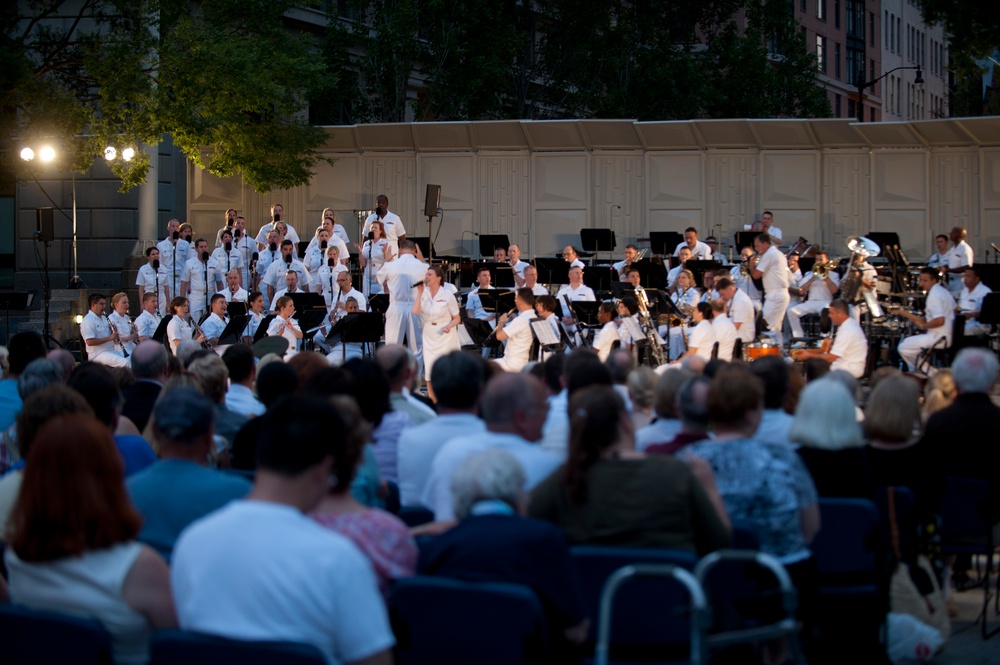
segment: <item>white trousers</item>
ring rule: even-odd
[[[130,359],[125,358],[118,351],[101,351],[96,353],[88,352],[88,359],[93,362],[107,366],[118,367],[130,367]]]
[[[413,302],[394,302],[388,306],[385,316],[385,338],[386,344],[404,344],[404,340],[408,348],[415,356],[422,374],[422,328],[420,316],[412,314]]]
[[[896,348],[901,358],[907,365],[909,371],[914,371],[919,369],[916,365],[919,357],[922,352],[930,347],[941,338],[946,336],[939,333],[926,333],[918,335],[911,336],[902,340]],[[946,341],[944,343],[938,342],[937,348],[948,348],[950,344],[945,337]]]
[[[801,317],[806,315],[813,314],[819,315],[823,309],[829,307],[829,301],[811,300],[790,307],[787,311],[787,316],[793,337],[801,338],[805,336],[801,323]]]
[[[782,341],[782,335],[781,328],[790,299],[790,294],[785,290],[767,291],[762,311],[763,318],[767,324],[770,335],[780,344]]]

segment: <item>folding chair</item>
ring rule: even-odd
[[[999,545],[993,540],[993,518],[990,514],[990,490],[985,481],[973,478],[948,477],[944,497],[939,508],[942,519],[942,554],[963,554],[984,556],[986,560],[985,570],[980,581],[984,589],[983,608],[977,620],[982,622],[981,631],[984,640],[1000,633],[1000,626],[988,629],[990,591],[990,581],[993,570],[993,558]],[[995,599],[994,613],[1000,616],[1000,578],[994,593]]]
[[[687,593],[665,574],[655,574],[660,579],[645,579],[628,583],[621,582],[614,602],[615,612],[607,629],[610,635],[606,656],[617,662],[642,661],[668,661],[689,657],[692,648],[690,644],[691,628],[688,614]],[[587,616],[596,617],[600,615],[603,595],[610,580],[617,571],[631,566],[648,565],[692,570],[698,560],[693,553],[681,551],[597,546],[577,546],[570,550],[578,571]],[[593,627],[584,651],[593,648],[596,658],[600,639],[599,626],[596,635]]]
[[[184,665],[272,665],[277,662],[283,665],[325,665],[326,659],[322,651],[314,645],[292,642],[235,640],[187,630],[170,629],[158,631],[152,636],[150,665],[174,665],[180,663]]]
[[[111,636],[102,624],[95,619],[76,617],[59,613],[32,609],[16,605],[0,604],[0,640],[4,663],[16,663],[20,665],[62,665],[68,663],[76,665],[112,665],[112,649]]]
[[[522,585],[490,582],[473,583],[438,577],[417,576],[396,581],[390,591],[389,612],[396,639],[395,662],[399,665],[523,665],[548,662],[548,638],[544,613],[540,602],[531,589]]]

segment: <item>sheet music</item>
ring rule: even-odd
[[[637,321],[631,316],[621,318],[622,324],[626,331],[632,338],[633,342],[646,340],[646,337]]]
[[[561,341],[547,320],[543,318],[534,318],[530,320],[530,325],[536,339],[541,346],[557,346],[561,345]]]

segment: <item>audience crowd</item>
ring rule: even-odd
[[[416,391],[417,359],[402,345],[386,345],[371,359],[354,358],[336,368],[315,352],[256,360],[247,346],[231,346],[222,353],[183,343],[171,354],[163,344],[145,340],[134,347],[129,368],[111,368],[50,353],[35,333],[20,333],[10,338],[8,365],[0,386],[0,530],[7,576],[0,579],[0,596],[15,604],[98,618],[112,634],[115,663],[146,663],[153,631],[172,626],[236,639],[293,641],[316,645],[330,663],[391,663],[395,641],[386,606],[395,580],[416,574],[524,584],[536,593],[546,614],[555,661],[574,662],[593,630],[569,548],[579,545],[672,549],[700,555],[731,546],[740,529],[786,566],[808,616],[817,577],[811,542],[823,530],[818,501],[829,496],[875,499],[882,486],[907,486],[916,500],[920,552],[932,558],[945,586],[966,571],[936,554],[934,537],[948,475],[979,477],[990,485],[995,515],[1000,515],[1000,449],[982,436],[984,423],[994,423],[1000,410],[989,397],[999,369],[993,352],[966,348],[925,386],[895,370],[878,370],[864,399],[854,376],[810,363],[807,376],[777,357],[746,364],[690,357],[662,376],[634,364],[629,353],[612,352],[604,361],[587,349],[550,357],[513,374],[467,351],[444,353],[433,363],[433,403]],[[412,528],[398,516],[421,506],[434,519]]]

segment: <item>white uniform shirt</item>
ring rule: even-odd
[[[944,322],[941,326],[926,329],[926,333],[941,337],[946,337],[948,346],[951,342],[954,317],[955,301],[947,289],[939,284],[935,284],[927,294],[925,308],[925,320],[929,321],[939,317],[944,317]]]
[[[390,243],[394,251],[398,251],[398,240],[399,236],[405,236],[406,231],[399,216],[392,212],[387,210],[384,218],[381,218],[386,237]],[[380,220],[376,213],[372,213],[366,220],[362,232],[362,236],[366,239],[372,221]]]
[[[762,279],[765,293],[786,291],[788,287],[789,273],[785,256],[773,245],[762,255],[756,269],[763,273]]]
[[[376,275],[378,281],[390,294],[390,303],[413,303],[416,293],[412,285],[424,279],[428,266],[411,254],[402,254],[396,260],[385,263]]]
[[[336,265],[332,268],[324,263],[315,274],[314,291],[323,294],[327,307],[329,307],[331,300],[331,294],[338,291],[337,277],[340,272],[347,272],[348,268],[341,264]]]
[[[852,317],[848,317],[836,330],[835,338],[830,353],[838,358],[832,363],[831,370],[843,369],[855,377],[859,378],[863,376],[866,366],[869,347],[868,342],[861,327]]]
[[[693,329],[689,328],[687,333],[688,347],[696,349],[696,355],[701,357],[707,360],[711,359],[715,338],[714,329],[711,321],[705,320],[701,320]]]
[[[314,238],[309,247],[307,248],[303,262],[306,267],[311,273],[315,273],[320,266],[327,264],[326,250],[322,249]],[[349,251],[346,244],[338,238],[332,237],[328,242],[327,250],[332,246],[338,247],[338,261],[342,263],[349,260],[350,256]]]
[[[144,293],[155,293],[158,298],[158,304],[162,312],[169,303],[166,302],[165,292],[169,285],[169,276],[161,261],[159,269],[154,271],[151,264],[147,263],[139,268],[135,284],[143,286]],[[157,285],[160,289],[157,293]]]
[[[280,256],[276,261],[272,262],[268,268],[262,280],[263,284],[268,285],[277,290],[284,288],[285,282],[284,278],[288,270],[292,270],[297,274],[298,280],[298,287],[305,291],[311,283],[311,275],[303,263],[294,257],[291,264],[286,264]]]
[[[280,249],[276,249],[273,253],[270,249],[265,249],[259,252],[256,270],[257,274],[262,277],[265,275],[272,263],[279,262],[283,262]]]
[[[532,292],[535,296],[549,295],[549,291],[546,287],[536,282],[536,284],[531,288]]]
[[[305,293],[302,289],[297,287],[296,290],[289,292],[287,287],[276,291],[271,303],[270,307],[270,311],[277,312],[277,300],[286,295]]]
[[[275,226],[275,222],[268,222],[261,227],[255,239],[258,244],[266,247],[267,243],[267,235]],[[282,220],[286,226],[287,230],[285,238],[292,241],[297,248],[299,241],[299,237],[293,226],[286,221]]]
[[[170,297],[177,297],[183,280],[183,270],[193,251],[192,245],[182,238],[177,240],[176,245],[168,238],[156,244],[160,254],[160,262],[170,284]],[[174,256],[176,252],[176,275],[174,271]]]
[[[737,332],[738,337],[743,340],[744,345],[752,343],[756,335],[756,316],[753,304],[749,297],[744,292],[737,290],[728,305],[728,315],[734,324],[739,323],[741,324]]]
[[[229,270],[237,269],[243,275],[244,262],[242,253],[234,244],[228,254],[228,264],[227,261],[227,254],[224,247],[218,247],[212,252],[211,257],[219,266],[224,279]]]
[[[745,293],[749,299],[758,303],[758,308],[761,298],[761,294],[754,283],[751,277],[742,275],[739,264],[730,269],[730,275],[732,280],[736,286],[737,290]]]
[[[697,260],[712,260],[712,251],[710,246],[705,242],[698,240],[692,250],[685,241],[678,244],[673,253],[673,256],[678,256],[681,249],[688,247],[692,253],[692,259]]]
[[[200,326],[207,340],[220,337],[227,324],[227,321],[213,312],[206,319]]]
[[[134,331],[134,325],[127,315],[121,316],[113,310],[108,316],[108,322],[116,327],[118,334],[122,337],[130,336]],[[124,350],[130,354],[132,353],[136,344],[135,342],[130,341],[124,343]]]
[[[269,336],[281,336],[289,341],[289,345],[286,357],[293,354],[297,349],[298,341],[292,330],[300,330],[297,322],[293,317],[287,320],[279,315],[274,318],[269,325],[266,334]]]
[[[974,259],[974,254],[970,245],[964,239],[947,251],[946,257],[949,270],[973,265]],[[951,273],[949,276],[949,290],[956,296],[964,286],[962,279],[962,273]]]
[[[959,308],[960,312],[977,312],[981,311],[983,300],[987,294],[992,293],[991,289],[981,282],[970,292],[968,288],[963,286],[959,300]],[[964,333],[967,335],[974,335],[987,334],[990,330],[990,326],[986,324],[981,324],[975,319],[967,319],[965,322]]]
[[[529,263],[519,260],[518,262],[512,266],[512,270],[517,274],[520,279],[524,280],[524,270],[530,266]]]
[[[607,322],[597,334],[592,344],[593,348],[597,351],[599,359],[603,362],[607,360],[612,350],[613,343],[621,340],[619,335],[618,328],[614,322]]]
[[[516,317],[510,318],[502,330],[508,335],[502,364],[507,371],[520,371],[529,361],[530,350],[534,339],[530,324],[531,320],[536,317],[535,311],[529,309],[518,313]]]
[[[228,287],[217,293],[224,295],[227,303],[236,302],[247,302],[249,294],[246,289],[241,287],[234,293]]]
[[[817,277],[808,286],[808,295],[807,300],[811,301],[828,303],[832,301],[833,295],[827,286],[825,281]],[[829,280],[832,281],[835,287],[839,286],[840,278],[836,272],[830,271],[828,275]],[[810,280],[814,275],[813,271],[808,271],[799,282],[799,286]]]
[[[731,360],[735,343],[737,338],[737,331],[734,325],[727,315],[716,313],[712,321],[713,330],[715,337],[715,341],[719,342],[718,358],[727,361]]]
[[[596,296],[591,288],[582,283],[575,289],[569,285],[563,285],[559,290],[557,294],[557,298],[565,297],[572,301],[596,301]]]
[[[332,302],[346,303],[349,298],[356,298],[358,305],[359,312],[365,312],[367,309],[367,300],[363,294],[352,287],[347,293],[340,293],[339,289],[333,293],[336,299]],[[338,320],[347,314],[346,310],[336,309],[336,315],[333,320]],[[335,309],[332,305],[328,305],[330,314],[334,313]]]
[[[135,328],[140,337],[145,338],[152,338],[161,321],[160,314],[151,314],[144,310],[134,321]]]
[[[80,325],[81,335],[84,340],[109,337],[111,334],[107,318],[103,315],[98,316],[92,311],[88,311]],[[89,355],[95,355],[102,352],[110,352],[120,354],[116,348],[116,343],[110,340],[99,345],[89,345],[85,347]]]
[[[196,258],[192,258],[184,266],[183,281],[188,284],[190,294],[199,294],[203,299],[207,289],[205,281],[207,267],[208,286],[211,293],[216,293],[217,282],[224,282],[224,276],[217,261],[210,257],[206,265]],[[196,304],[192,302],[192,310]]]
[[[485,320],[490,316],[496,314],[496,312],[487,312],[483,307],[479,292],[482,287],[476,286],[468,295],[466,302],[466,310],[472,310],[472,318],[480,320]],[[490,286],[486,287],[486,290],[496,291],[496,287]],[[495,318],[490,321],[491,326],[495,326]]]

